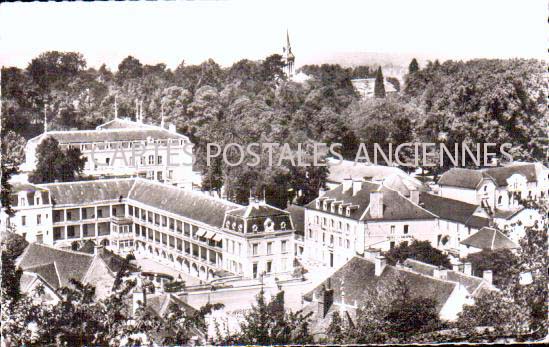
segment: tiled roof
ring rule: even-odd
[[[500,249],[514,249],[519,248],[519,246],[502,233],[494,228],[484,227],[476,233],[461,241],[461,244],[481,249],[497,250]]]
[[[510,219],[525,209],[522,205],[518,207],[513,209],[495,209],[494,214],[494,218],[501,219],[506,219],[506,220]]]
[[[419,198],[419,205],[436,215],[442,219],[457,222],[472,227],[485,226],[489,226],[489,220],[490,219],[478,216],[474,216],[475,212],[480,206],[456,200],[422,192]]]
[[[46,204],[46,205],[50,203],[50,198],[49,193],[46,189],[41,188],[37,185],[35,185],[28,183],[14,183],[12,186],[10,200],[12,207],[16,207],[19,205],[19,201],[16,195],[20,192],[27,192],[27,202],[29,206],[34,206],[35,202],[35,195],[40,194],[42,200],[42,204]]]
[[[333,301],[340,303],[342,289],[345,293],[345,303],[362,307],[368,304],[371,299],[368,295],[376,289],[383,293],[383,288],[389,288],[396,283],[397,278],[403,279],[409,287],[412,297],[427,297],[435,300],[437,311],[440,311],[449,298],[457,283],[437,279],[410,271],[403,268],[387,265],[380,276],[375,276],[375,266],[373,262],[364,258],[354,257],[328,278],[333,292]],[[311,298],[313,292],[319,294],[323,285],[322,283],[305,296]],[[341,288],[342,280],[344,284]]]
[[[58,249],[40,244],[32,243],[26,249],[18,259],[18,266],[23,270],[33,271],[33,268],[38,268],[41,274],[44,273],[50,279],[50,273],[53,269],[50,264],[55,264],[57,270],[60,286],[66,286],[70,284],[70,279],[82,280],[89,268],[94,257],[88,254]]]
[[[466,275],[464,273],[447,269],[447,280],[450,281],[459,283],[465,287],[470,294],[473,294],[483,283],[483,279],[479,277],[472,276]],[[419,273],[429,276],[434,276],[434,270],[438,268],[436,266],[412,259],[406,259],[403,264],[405,266]]]
[[[106,180],[80,181],[76,182],[53,183],[38,185],[41,187],[49,190],[53,204],[59,205],[74,204],[83,204],[101,201],[112,201],[127,197],[130,190],[134,182],[134,179],[108,179]]]
[[[353,196],[352,188],[343,192],[343,184],[326,192],[323,196],[314,200],[306,206],[309,209],[316,209],[316,200],[319,199],[332,199],[357,206],[351,210],[350,218],[358,220],[367,220],[371,221],[384,220],[413,220],[434,219],[435,215],[415,204],[394,190],[369,182],[362,182],[362,188]],[[377,191],[379,188],[383,194],[383,218],[379,219],[372,218],[370,212],[365,212],[370,204],[370,193]],[[330,208],[323,212],[330,213]],[[335,215],[338,212],[336,208]],[[320,207],[322,208],[322,202]]]
[[[304,235],[305,215],[305,208],[301,206],[295,205],[291,205],[285,210],[289,212],[290,212],[292,220],[296,233],[299,234]]]
[[[144,141],[150,138],[157,140],[178,139],[182,139],[189,140],[186,136],[169,131],[165,129],[157,128],[127,128],[123,129],[88,130],[60,131],[51,131],[40,135],[29,140],[29,142],[39,142],[47,137],[51,137],[57,140],[60,144],[81,143],[99,143],[106,142],[129,141]]]
[[[247,206],[237,208],[228,212],[228,214],[241,217],[248,218],[270,217],[275,216],[284,215],[288,214],[288,212],[271,206],[264,203],[252,203]]]
[[[472,189],[476,189],[483,179],[493,179],[488,175],[483,173],[482,171],[469,169],[459,168],[452,168],[444,173],[440,178],[438,182],[439,186],[448,186],[464,188]]]
[[[116,273],[120,271],[125,261],[125,259],[119,255],[107,249],[103,249],[103,250],[100,254],[101,258],[112,272]],[[79,252],[90,254],[94,255],[95,251],[95,243],[91,240],[87,240],[84,244],[78,251]],[[131,272],[135,272],[138,271],[138,267],[130,262],[129,261],[127,269]]]
[[[124,118],[117,118],[100,125],[95,128],[98,130],[114,129],[137,128],[154,128],[154,126],[153,125],[149,125],[142,123],[137,122]]]
[[[191,306],[171,293],[163,293],[161,294],[153,295],[147,294],[147,307],[156,313],[160,317],[165,318],[169,310],[170,305],[175,304],[182,308],[189,316],[197,311]]]
[[[342,183],[344,179],[363,180],[367,180],[369,181],[387,179],[392,176],[395,176],[400,178],[407,189],[426,190],[426,187],[417,179],[412,177],[397,167],[394,167],[357,162],[346,160],[340,161],[333,159],[327,159],[328,163],[329,171],[327,179],[328,182],[337,183]]]
[[[494,178],[498,186],[508,186],[507,179],[515,174],[519,174],[526,177],[527,182],[537,182],[536,168],[536,164],[530,163],[532,164],[518,164],[502,167],[498,167],[482,170],[493,178]]]
[[[144,204],[149,206],[154,207],[204,223],[212,226],[221,227],[223,223],[225,212],[238,208],[242,206],[228,201],[216,198],[210,197],[200,193],[186,190],[176,187],[142,179],[136,179],[133,187],[129,195],[130,199]]]
[[[55,262],[51,263],[26,268],[24,271],[34,273],[42,277],[42,278],[50,287],[54,289],[58,289],[61,285],[60,284],[60,279],[57,271]]]

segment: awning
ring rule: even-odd
[[[214,235],[213,239],[215,242],[219,242],[222,241],[222,236],[219,234],[215,234],[215,237]]]
[[[204,237],[207,239],[211,239],[215,234],[215,232],[211,231],[207,231]]]
[[[202,229],[200,229],[196,232],[196,236],[201,237],[206,234],[206,231]]]

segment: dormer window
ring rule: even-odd
[[[331,207],[330,209],[332,213],[335,213],[335,203],[333,203],[332,202]]]
[[[286,224],[283,220],[283,222],[281,222],[280,226],[282,230],[285,230],[286,228]]]
[[[316,208],[319,209],[320,209],[320,200],[316,200]]]
[[[349,207],[347,207],[346,210],[346,216],[349,217],[351,212],[351,208]]]
[[[24,197],[20,197],[19,200],[19,205],[22,206],[26,206],[26,199]]]
[[[340,205],[338,207],[338,213],[341,214],[343,213],[343,207],[344,206]]]
[[[258,230],[258,226],[255,224],[253,224],[252,226],[252,230],[255,234]]]
[[[41,204],[41,200],[40,196],[37,196],[36,199],[36,205],[40,205]]]

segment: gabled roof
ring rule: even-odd
[[[152,128],[156,128],[155,126],[133,121],[129,119],[125,118],[116,118],[112,120],[100,125],[96,127],[96,130],[116,129],[137,128],[146,128],[144,129]]]
[[[461,241],[461,244],[481,249],[493,250],[504,249],[514,249],[519,248],[519,246],[498,230],[488,227],[484,227],[476,233]]]
[[[362,188],[354,196],[352,188],[344,191],[342,185],[328,191],[321,197],[314,200],[305,207],[309,209],[316,209],[316,200],[332,199],[356,207],[351,209],[350,218],[358,220],[374,221],[393,220],[416,220],[433,219],[437,217],[430,212],[413,203],[398,192],[381,185],[369,182],[362,182]],[[370,205],[370,193],[380,190],[383,195],[383,218],[379,219],[373,219],[368,209]],[[323,212],[327,213],[331,213],[329,207],[326,211],[322,210],[322,202],[320,207]],[[335,214],[339,213],[336,208]]]
[[[54,289],[58,289],[61,285],[61,280],[58,273],[55,262],[51,263],[45,264],[26,268],[25,271],[28,272],[33,273],[40,276],[50,287]]]
[[[525,210],[525,206],[519,206],[519,207],[512,209],[495,209],[494,214],[494,218],[508,220],[512,218],[524,210]]]
[[[247,206],[241,207],[226,212],[231,215],[246,218],[253,218],[270,217],[282,215],[287,215],[289,212],[282,210],[266,204],[262,202],[257,203],[251,203]]]
[[[402,170],[396,167],[376,165],[369,163],[356,162],[347,160],[338,161],[338,160],[331,158],[327,159],[329,170],[327,181],[333,183],[341,183],[346,179],[374,181],[379,180],[388,180],[391,176],[391,180],[395,180],[395,177],[400,178],[401,183],[405,185],[408,190],[415,189],[422,191],[424,191],[428,189],[417,179],[407,174]]]
[[[467,275],[462,272],[447,269],[447,280],[449,281],[456,282],[464,286],[470,294],[474,294],[483,284],[484,282],[483,278],[472,276]],[[429,276],[434,276],[435,269],[439,268],[433,265],[418,261],[414,259],[406,259],[403,264],[403,265],[419,273]]]
[[[521,163],[508,166],[491,168],[483,170],[486,174],[491,176],[496,182],[498,186],[508,186],[507,179],[515,174],[519,174],[523,176],[527,179],[527,182],[536,182],[537,180],[536,164],[532,163]]]
[[[440,178],[437,185],[444,186],[450,186],[455,187],[472,189],[476,189],[483,180],[487,179],[491,180],[495,183],[494,179],[487,174],[479,170],[466,169],[462,168],[452,168],[444,173]]]
[[[477,205],[468,203],[444,197],[422,192],[419,198],[419,205],[436,215],[442,219],[457,222],[475,228],[486,226],[488,226],[490,221],[489,218],[474,215],[475,211],[480,207]]]
[[[111,272],[115,273],[120,271],[125,261],[125,259],[119,255],[107,249],[103,249],[99,254],[99,256],[105,263]],[[95,243],[91,240],[87,240],[82,247],[78,249],[78,253],[79,252],[90,254],[95,254]],[[135,272],[139,270],[135,265],[128,261],[126,269],[131,272]]]
[[[18,258],[17,264],[22,270],[31,272],[37,271],[44,278],[52,281],[52,284],[55,283],[53,272],[56,268],[59,286],[68,286],[70,283],[70,279],[82,280],[86,274],[93,260],[93,256],[88,254],[58,249],[44,245],[35,243],[31,243],[25,250],[22,255]]]
[[[371,299],[368,294],[377,288],[382,293],[384,288],[390,289],[395,283],[398,277],[406,282],[409,287],[412,297],[428,297],[436,300],[436,307],[439,312],[447,301],[451,294],[457,284],[452,282],[436,279],[432,277],[410,271],[403,268],[387,265],[380,276],[375,276],[375,267],[374,262],[364,258],[354,257],[329,277],[329,282],[333,291],[333,302],[341,302],[341,293],[342,289],[345,293],[345,302],[354,305],[355,301],[358,308],[368,304]],[[313,293],[319,293],[325,284],[321,284],[304,296],[311,298]],[[341,288],[342,280],[344,284]]]
[[[177,187],[142,179],[136,179],[133,187],[129,195],[129,199],[182,216],[216,227],[221,227],[226,212],[243,206],[228,201],[212,197],[196,192],[182,189]]]
[[[74,182],[52,183],[38,185],[42,188],[49,190],[52,202],[54,205],[81,204],[92,203],[100,201],[114,201],[123,198],[127,198],[130,190],[134,183],[134,179],[108,179],[104,180],[80,181]]]

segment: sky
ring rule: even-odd
[[[364,52],[411,55],[427,58],[458,59],[483,58],[510,58],[517,57],[547,59],[547,0],[416,0],[260,1],[178,1],[27,3],[0,3],[0,65],[26,67],[31,59],[48,50],[77,51],[83,54],[89,66],[98,67],[103,63],[113,69],[129,54],[148,64],[165,63],[173,69],[183,60],[188,64],[197,64],[210,58],[225,66],[244,58],[256,60],[274,53],[281,53],[288,29],[297,66],[309,63],[320,63],[326,57]]]

